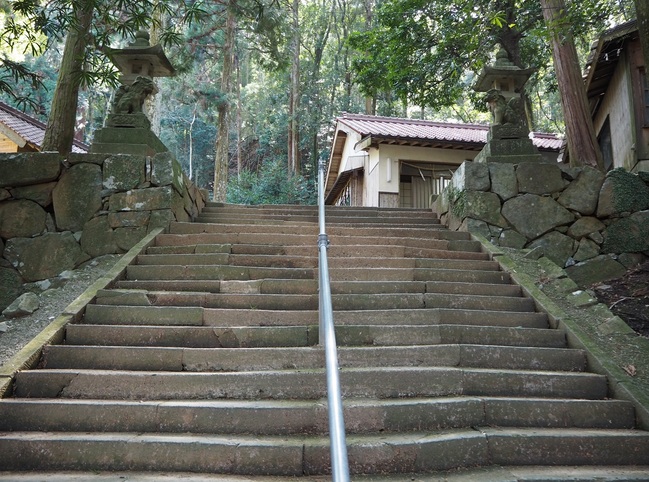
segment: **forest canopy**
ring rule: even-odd
[[[536,130],[563,132],[563,120],[551,53],[552,29],[544,20],[540,0],[385,0],[377,3],[372,0],[167,0],[134,2],[123,0],[20,0],[0,3],[0,89],[2,100],[46,121],[50,115],[66,38],[73,34],[81,35],[85,46],[78,71],[78,105],[72,122],[75,135],[88,143],[105,118],[117,73],[104,54],[106,47],[123,47],[140,28],[150,30],[152,42],[162,43],[178,73],[174,78],[156,80],[160,91],[151,109],[155,130],[199,186],[213,188],[215,164],[225,166],[229,199],[262,199],[254,191],[277,185],[277,198],[312,201],[317,161],[327,157],[333,119],[342,112],[425,118],[444,121],[483,122],[487,119],[483,103],[470,87],[475,76],[485,64],[491,62],[500,44],[518,66],[538,69],[526,88],[530,122]],[[568,3],[562,12],[583,61],[591,41],[604,29],[635,16],[632,0],[586,0]],[[79,20],[84,11],[92,16],[86,30]],[[288,182],[277,182],[277,172],[283,172]]]

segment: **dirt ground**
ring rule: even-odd
[[[593,286],[594,291],[600,303],[606,304],[610,311],[621,318],[640,335],[649,338],[649,260],[635,269],[627,271],[626,275],[621,278]]]

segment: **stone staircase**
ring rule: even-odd
[[[16,374],[13,397],[0,400],[0,472],[0,480],[27,480],[34,471],[47,474],[43,480],[97,480],[106,472],[128,473],[121,480],[170,480],[190,471],[223,480],[296,480],[325,480],[330,467],[323,350],[318,344],[317,212],[315,207],[280,206],[250,207],[210,204],[195,223],[176,223],[140,256],[112,288],[100,291],[81,323],[68,325],[64,344],[45,347],[39,367]],[[443,471],[462,469],[461,480],[637,480],[649,480],[649,434],[635,427],[634,407],[628,402],[609,399],[606,377],[588,371],[585,352],[567,347],[564,333],[548,328],[548,320],[468,234],[447,231],[429,211],[328,208],[329,258],[350,467],[353,480],[444,480]]]

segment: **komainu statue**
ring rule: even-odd
[[[112,112],[115,114],[127,114],[142,113],[142,107],[146,98],[155,92],[156,88],[153,82],[149,77],[138,76],[131,86],[123,85],[116,91],[112,106]]]
[[[499,89],[490,89],[486,94],[485,99],[492,114],[492,125],[509,125],[522,126],[526,125],[521,97],[514,97],[507,101]]]

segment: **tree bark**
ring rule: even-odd
[[[76,12],[76,23],[70,28],[66,40],[56,85],[53,96],[50,113],[41,147],[42,151],[57,151],[64,155],[71,153],[74,138],[78,101],[78,96],[84,60],[84,53],[89,41],[89,33],[92,17],[92,8],[87,8]]]
[[[645,71],[649,77],[649,2],[646,0],[635,0],[635,4],[637,17],[637,22],[640,40],[643,52],[643,56],[645,68]]]
[[[221,90],[224,97],[220,103],[218,109],[218,115],[217,136],[215,150],[215,166],[213,200],[216,202],[226,202],[229,165],[229,133],[231,81],[233,65],[234,44],[236,25],[236,2],[233,0],[228,7],[228,11],[226,23],[225,42],[223,49],[223,64],[222,71]]]
[[[289,118],[288,133],[288,169],[289,177],[300,173],[299,144],[299,122],[298,115],[299,101],[300,43],[299,20],[299,0],[293,0],[292,7],[293,34],[292,43],[292,65],[290,77],[289,110],[288,114]]]
[[[565,120],[569,157],[571,166],[589,166],[603,170],[603,162],[601,152],[596,137],[590,113],[586,94],[573,36],[570,32],[570,26],[567,22],[565,0],[540,0],[546,26],[550,30],[552,41],[554,66]]]

